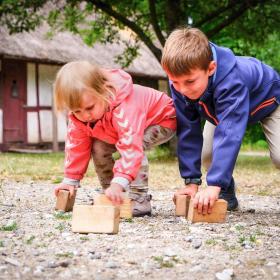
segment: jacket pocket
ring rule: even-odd
[[[200,106],[201,105],[203,108],[208,117],[213,120],[216,125],[218,125],[219,122],[218,121],[209,111],[206,104],[204,102],[200,101],[198,102]]]
[[[276,98],[274,97],[272,98],[271,98],[263,102],[254,109],[250,114],[252,116],[254,115],[260,110],[271,105],[275,102],[276,102]]]

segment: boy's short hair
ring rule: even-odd
[[[209,64],[212,60],[212,52],[209,43],[208,39],[204,33],[197,28],[183,27],[175,30],[171,33],[166,41],[163,51],[161,62],[161,64],[164,70],[175,76],[180,76],[185,74],[189,74],[193,69],[201,69],[207,71]]]

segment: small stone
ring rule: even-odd
[[[201,247],[202,243],[203,242],[199,239],[194,239],[196,240],[193,240],[192,244],[193,248],[197,249]]]
[[[133,271],[129,271],[128,275],[129,273],[129,276],[134,276],[140,273],[139,272],[138,270],[131,270]]]
[[[95,253],[90,253],[89,256],[90,259],[101,259],[101,253],[99,252]]]
[[[269,262],[264,265],[271,267],[272,266],[276,266],[276,263],[272,262]]]
[[[37,266],[33,274],[39,276],[37,275],[41,275],[44,271],[44,267],[42,266]]]
[[[72,233],[66,232],[64,232],[60,235],[64,238],[65,238],[72,235],[70,234]]]
[[[52,261],[48,263],[47,267],[50,268],[55,268],[59,266],[58,264],[53,261]]]
[[[192,242],[193,238],[193,236],[189,235],[191,236],[187,236],[185,239],[186,242]]]
[[[170,248],[168,248],[164,251],[164,255],[170,257],[177,256],[177,253],[173,250]]]
[[[61,267],[65,267],[64,268],[69,266],[70,262],[68,261],[62,261],[61,263],[60,261],[58,265]]]
[[[219,272],[215,274],[216,278],[216,279],[221,280],[231,280],[233,275],[234,275],[233,270],[231,269],[225,269],[221,272]]]
[[[5,262],[11,264],[15,266],[21,266],[21,263],[15,259],[14,259],[7,257],[5,260]]]
[[[202,266],[200,265],[196,265],[192,267],[188,270],[191,272],[198,272],[202,270]]]
[[[105,265],[106,268],[110,268],[114,269],[118,267],[118,266],[115,262],[111,261],[108,261]]]
[[[7,268],[7,266],[0,266],[0,273],[3,273]]]

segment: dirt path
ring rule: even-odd
[[[253,279],[280,279],[280,197],[266,197],[247,195],[240,196],[241,207],[240,211],[229,214],[225,224],[191,224],[184,219],[174,217],[174,207],[171,201],[172,191],[153,191],[153,216],[121,222],[119,234],[113,235],[88,234],[88,235],[75,234],[71,233],[71,215],[54,215],[54,198],[52,194],[52,185],[47,183],[27,183],[5,182],[0,193],[0,279],[134,279]],[[92,195],[95,191],[86,186],[79,190],[76,203],[89,203]]]

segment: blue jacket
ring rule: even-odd
[[[254,123],[263,119],[276,109],[280,102],[280,77],[278,73],[269,66],[264,64],[255,58],[235,56],[231,50],[210,43],[212,48],[213,58],[217,64],[217,68],[215,74],[209,78],[208,87],[199,100],[194,102],[177,92],[170,81],[170,87],[176,110],[178,126],[177,130],[178,140],[178,156],[180,173],[183,178],[201,178],[201,153],[203,140],[202,135],[201,122],[201,118],[205,118],[216,126],[213,143],[213,152],[212,163],[206,177],[207,184],[213,186],[218,186],[226,190],[230,184],[234,167],[245,131],[248,123]]]

